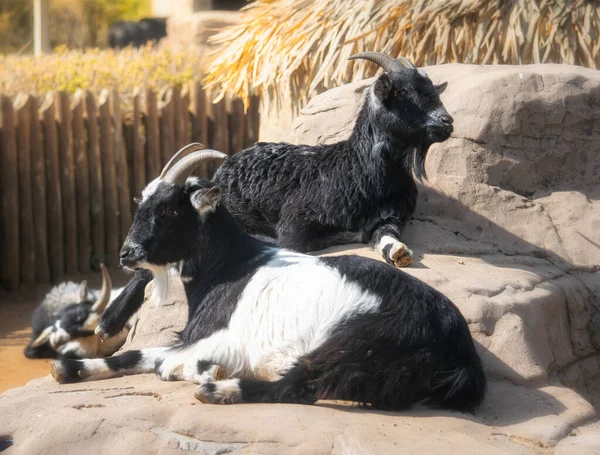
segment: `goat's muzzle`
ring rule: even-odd
[[[120,251],[120,265],[131,270],[134,270],[138,268],[137,265],[144,256],[142,252],[140,247],[131,243],[126,241],[123,245]]]

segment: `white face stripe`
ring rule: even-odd
[[[157,178],[149,183],[142,191],[142,203],[148,199],[149,197],[155,193],[159,185],[162,181]]]

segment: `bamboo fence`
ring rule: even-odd
[[[210,103],[211,94],[206,92],[200,82],[192,82],[182,88],[170,87],[157,94],[150,89],[135,90],[132,113],[124,115],[116,89],[104,89],[97,98],[92,93],[80,90],[71,96],[64,92],[50,93],[44,99],[22,93],[13,99],[0,94],[0,285],[2,289],[11,290],[38,283],[55,283],[75,272],[87,273],[98,268],[101,262],[111,266],[118,266],[120,247],[130,227],[134,210],[133,197],[139,195],[144,186],[158,175],[163,165],[179,148],[191,142],[200,142],[230,155],[257,141],[258,135],[258,99],[252,98],[246,107],[240,99],[222,100],[215,104]],[[202,167],[196,174],[209,179],[215,171],[214,165]]]

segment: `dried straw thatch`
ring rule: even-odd
[[[300,105],[314,94],[350,80],[374,75],[376,67],[363,62],[349,63],[346,58],[357,51],[374,50],[407,57],[418,65],[453,62],[468,63],[501,63],[516,64],[546,62],[577,64],[595,68],[600,67],[600,2],[588,0],[258,0],[246,6],[241,22],[212,38],[220,47],[209,57],[207,81],[210,85],[246,98],[254,91],[272,100],[290,96]]]

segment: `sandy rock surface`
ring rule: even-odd
[[[445,143],[432,146],[427,161],[429,180],[422,185],[417,211],[406,231],[404,241],[415,253],[413,265],[405,270],[450,296],[466,317],[491,384],[484,405],[475,416],[418,409],[400,413],[385,413],[356,408],[346,403],[321,402],[314,406],[278,405],[207,406],[194,400],[194,384],[162,382],[152,375],[60,386],[47,377],[0,395],[0,434],[12,437],[15,444],[5,453],[140,453],[389,454],[532,454],[583,455],[600,453],[600,429],[593,404],[600,405],[600,211],[600,71],[557,65],[503,66],[444,65],[427,69],[434,82],[450,81],[442,100],[455,119],[455,134]],[[288,140],[306,143],[331,142],[348,136],[368,80],[326,92],[313,100],[296,121]],[[124,348],[129,349],[168,344],[185,323],[187,313],[180,281],[173,280],[173,298],[159,306],[146,302]],[[320,254],[357,254],[380,259],[365,245],[351,245],[328,250]]]

